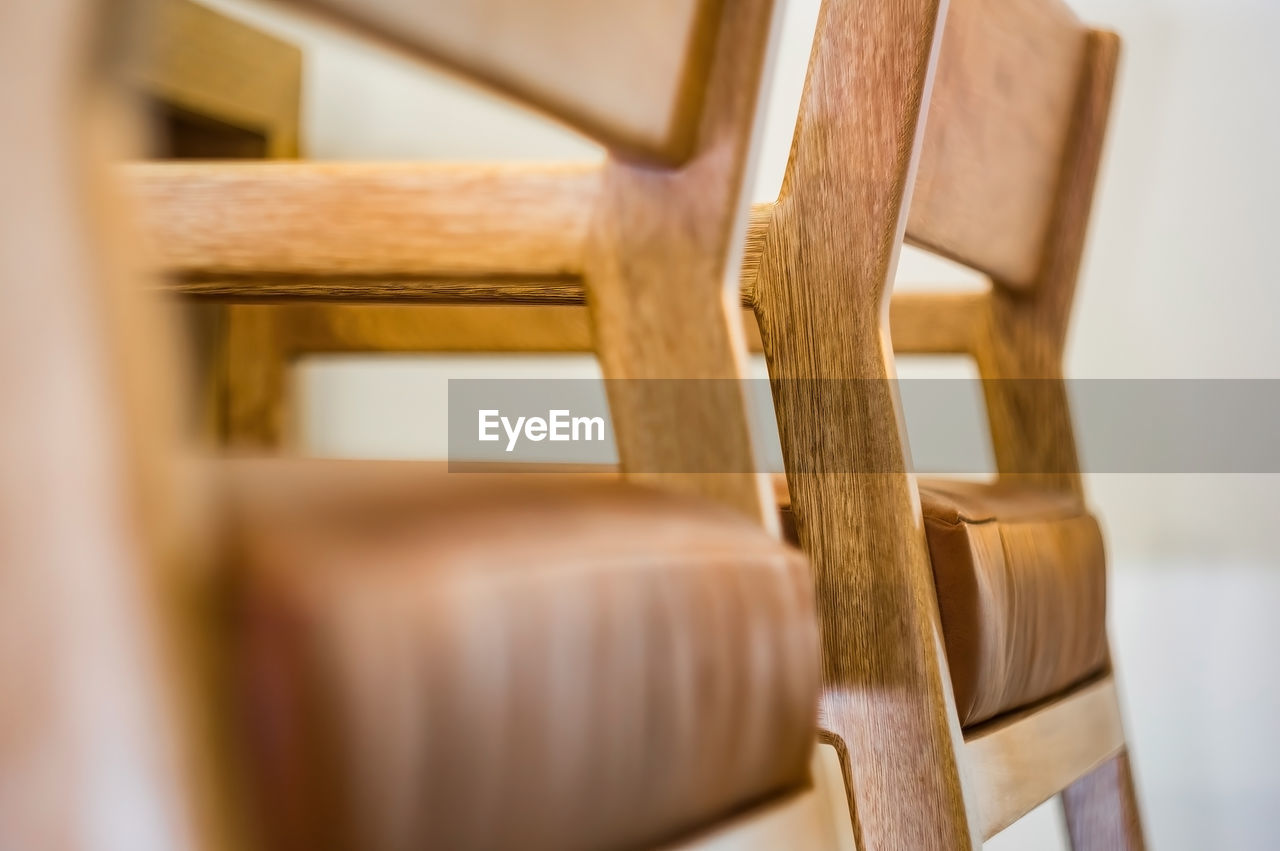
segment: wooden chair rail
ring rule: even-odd
[[[126,180],[139,205],[156,262],[170,275],[172,289],[186,297],[222,302],[314,302],[518,305],[582,305],[585,301],[582,273],[589,223],[600,189],[600,169],[592,164],[484,165],[480,164],[160,163],[125,165]],[[968,353],[974,349],[985,303],[984,293],[912,293],[893,298],[892,321],[896,350],[917,353]],[[756,266],[774,205],[766,202],[753,207],[741,273],[742,305],[754,303]],[[468,345],[467,350],[505,350],[504,323],[481,345]],[[562,347],[548,341],[539,348],[577,350],[582,334],[575,328]],[[370,337],[373,349],[386,351]]]
[[[147,162],[122,167],[156,261],[169,273],[185,276],[327,277],[344,276],[549,278],[581,275],[588,227],[602,189],[599,164],[352,164],[249,162]]]
[[[561,302],[490,298],[486,289],[475,289],[476,299],[443,303],[414,303],[360,304],[358,310],[332,312],[325,304],[290,303],[288,312],[276,310],[278,299],[258,298],[240,308],[242,314],[263,312],[263,318],[279,326],[272,334],[284,356],[350,353],[407,354],[458,352],[493,353],[589,353],[595,351],[580,283],[573,282],[573,299]],[[914,354],[970,354],[978,342],[986,299],[985,293],[941,294],[912,293],[894,296],[890,309],[895,352]],[[764,352],[758,326],[750,305],[744,305],[743,326],[749,351]],[[196,285],[180,282],[175,287],[182,295],[191,296]],[[240,302],[247,300],[233,294],[228,300]]]
[[[1113,679],[1108,676],[1077,688],[1051,702],[989,723],[965,734],[965,752],[973,793],[978,801],[983,839],[990,838],[1124,749],[1124,736]]]

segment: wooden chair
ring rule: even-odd
[[[815,566],[824,631],[826,685],[821,724],[841,751],[862,847],[973,848],[1042,801],[1062,791],[1073,848],[1142,848],[1143,841],[1105,636],[1105,575],[1098,527],[1083,507],[1079,471],[1062,378],[1062,355],[1119,52],[1115,35],[1086,29],[1059,0],[960,0],[899,2],[827,0],[823,7],[791,155],[779,200],[759,213],[752,289],[771,375],[798,535]],[[894,351],[971,354],[982,374],[1000,479],[995,485],[916,482],[895,384]],[[989,274],[993,286],[983,295],[890,297],[898,251],[905,239]]]
[[[171,393],[178,373],[158,314],[128,264],[127,216],[85,151],[116,150],[125,138],[109,82],[122,20],[90,0],[15,8],[0,33],[0,106],[18,153],[0,159],[6,185],[0,267],[0,393],[10,406],[0,438],[0,549],[3,709],[0,715],[0,837],[19,848],[138,847],[602,847],[670,845],[695,848],[755,837],[760,846],[831,847],[841,828],[815,790],[806,788],[818,681],[816,621],[806,561],[769,531],[777,522],[767,483],[759,474],[656,476],[667,491],[608,482],[431,475],[418,466],[192,461],[182,450]],[[661,18],[632,4],[546,5],[536,23],[588,50],[584,58],[558,42],[509,69],[510,43],[491,61],[462,31],[432,32],[380,9],[379,25],[570,118],[624,153],[607,164],[588,242],[596,332],[615,375],[735,377],[744,352],[725,269],[744,234],[740,182],[752,139],[759,76],[773,24],[768,1],[666,7]],[[625,459],[651,471],[691,454],[729,465],[750,447],[735,381],[699,413],[738,425],[714,441],[656,432],[653,399],[623,398],[615,410]],[[653,87],[625,100],[575,86],[582,60],[619,61],[594,81],[633,82],[639,62]],[[515,238],[509,246],[488,242],[489,264],[555,256]],[[480,188],[447,173],[433,176],[465,208]],[[453,248],[437,241],[434,257],[465,257],[470,242],[464,233]],[[656,408],[658,426],[677,423],[684,412]],[[532,25],[521,34],[535,47],[549,33]],[[638,49],[600,52],[611,35]],[[488,4],[518,18],[525,3]]]
[[[827,688],[822,723],[841,758],[862,846],[972,848],[1039,803],[1062,791],[1075,847],[1141,847],[1142,838],[1106,646],[1100,537],[1083,501],[1060,364],[1118,54],[1116,37],[1086,29],[1058,0],[954,0],[944,21],[937,0],[827,0],[822,12],[792,156],[780,199],[753,211],[741,283],[742,300],[754,306],[775,389],[794,525],[815,566],[823,615]],[[201,298],[331,299],[480,303],[510,324],[482,332],[472,318],[450,333],[441,322],[440,348],[533,350],[588,347],[587,328],[571,305],[595,299],[587,235],[602,178],[593,169],[295,167],[261,171],[137,169],[133,176],[182,292]],[[972,354],[984,378],[1001,483],[988,488],[916,482],[902,429],[891,351]],[[501,232],[487,209],[438,208],[397,187],[444,177],[487,187],[509,226],[540,250],[499,261],[480,249],[445,256],[428,240],[387,244],[380,235],[390,220],[419,235],[450,227],[490,245]],[[904,240],[941,253],[991,275],[993,287],[984,294],[891,296],[892,272]],[[243,229],[183,227],[175,211],[207,223],[229,206],[264,204],[289,212],[287,228],[273,221]],[[368,200],[364,218],[379,223],[378,234],[354,224],[341,243],[307,238],[354,194]],[[355,349],[375,336],[369,327],[317,329]],[[359,273],[341,279],[321,271],[336,265]],[[1018,608],[1019,595],[1039,602],[1032,612]],[[1043,652],[1037,630],[1061,653]],[[403,338],[378,347],[422,345]]]

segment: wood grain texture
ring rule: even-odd
[[[860,848],[969,849],[980,845],[977,815],[966,799],[959,762],[962,740],[950,691],[933,581],[912,475],[854,475],[849,472],[869,463],[890,471],[908,457],[900,405],[894,387],[888,321],[889,296],[903,235],[944,4],[930,0],[828,0],[822,8],[788,169],[762,248],[757,283],[757,310],[769,366],[799,537],[813,563],[824,636],[825,688],[819,723],[842,754]],[[882,379],[876,382],[812,381],[806,379]]]
[[[435,62],[442,63],[473,79],[485,82],[578,127],[612,149],[634,157],[671,163],[682,162],[692,149],[724,0],[666,0],[660,3],[635,3],[612,0],[551,0],[532,4],[522,0],[475,0],[463,4],[442,0],[293,0],[329,12]]]
[[[447,304],[470,305],[500,304],[513,305],[585,305],[585,292],[580,278],[575,276],[535,278],[479,277],[435,277],[384,275],[271,275],[241,274],[237,275],[188,276],[170,281],[166,288],[190,299],[214,303],[300,303],[329,302],[337,304]]]
[[[911,292],[894,294],[890,304],[890,325],[893,349],[897,353],[923,354],[972,354],[985,327],[988,292],[945,293]]]
[[[981,828],[984,839],[992,836],[1118,754],[1124,748],[1124,736],[1114,684],[1109,677],[1079,688],[1046,704],[994,721],[965,733],[965,756],[981,818]]]
[[[185,296],[219,301],[298,300],[439,302],[584,303],[581,280],[588,224],[601,189],[602,169],[594,164],[535,166],[476,164],[295,164],[191,162],[135,164],[124,168],[123,177],[139,201],[158,265],[171,277],[170,286]],[[752,207],[739,281],[744,305],[754,298],[755,270],[773,204],[765,202]],[[498,239],[510,240],[511,245],[493,246]]]
[[[997,286],[991,295],[985,329],[974,352],[983,383],[997,466],[1003,476],[1015,476],[1029,482],[1081,492],[1079,465],[1063,373],[1063,354],[1105,134],[1120,45],[1114,33],[1092,32],[1089,36],[1083,75],[1072,115],[1070,144],[1063,168],[1060,191],[1053,204],[1051,228],[1040,270],[1032,291],[1019,294]]]
[[[156,263],[170,274],[215,278],[219,276],[442,277],[561,278],[581,272],[588,224],[599,195],[600,167],[593,164],[359,164],[230,162],[226,163],[140,163],[125,167]]]
[[[907,240],[981,270],[1007,286],[1024,289],[1035,282],[1058,191],[1062,159],[1069,146],[1072,114],[1085,47],[1086,31],[1061,0],[951,0],[928,117],[928,126],[907,229]]]
[[[190,0],[146,0],[144,7],[149,15],[142,49],[128,53],[128,74],[133,84],[152,98],[200,116],[263,136],[268,157],[297,157],[302,58],[299,48]]]
[[[746,348],[741,326],[737,277],[746,229],[747,203],[743,193],[744,175],[755,144],[761,75],[775,29],[772,0],[742,0],[723,18],[710,71],[697,148],[688,163],[676,170],[658,170],[611,159],[606,165],[591,232],[584,272],[598,358],[608,380],[608,394],[623,472],[652,471],[639,477],[676,490],[697,492],[741,510],[776,533],[777,513],[767,476],[757,473],[745,388],[739,381],[672,381],[668,379],[738,379],[745,375]]]
[[[1121,751],[1064,790],[1062,797],[1069,835],[1073,851],[1143,851],[1146,846],[1128,751]]]

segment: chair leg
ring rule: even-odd
[[[1073,851],[1143,851],[1145,845],[1132,774],[1127,750],[1123,750],[1063,791],[1062,800]]]
[[[282,351],[279,319],[270,305],[233,305],[227,310],[225,343],[226,382],[222,418],[225,443],[238,448],[279,449],[290,439],[289,363],[286,352]]]

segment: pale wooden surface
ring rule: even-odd
[[[442,0],[293,0],[304,5],[326,10],[435,62],[440,62],[541,108],[592,135],[616,151],[668,162],[681,162],[692,151],[722,5],[711,0],[664,0],[660,3],[638,3],[615,0],[473,0],[463,4]]]
[[[962,741],[950,691],[932,576],[911,475],[848,475],[868,463],[890,470],[908,456],[900,406],[889,382],[805,381],[801,379],[887,379],[894,376],[887,328],[883,326],[904,229],[943,4],[929,0],[829,0],[823,5],[789,164],[759,259],[757,304],[801,543],[813,562],[824,635],[825,690],[819,724],[840,746],[861,848],[969,849],[981,844],[976,815],[965,798],[959,761]],[[879,387],[881,392],[856,393],[855,385]]]
[[[589,221],[600,194],[601,169],[595,164],[440,164],[227,162],[223,163],[141,163],[125,166],[157,264],[172,275],[245,276],[249,282],[272,276],[339,278],[343,276],[536,278],[563,277],[581,272]]]
[[[272,303],[242,305],[238,309],[251,325],[262,317],[274,323],[272,350],[290,360],[313,354],[399,354],[453,352],[496,353],[595,353],[588,312],[584,304],[360,304],[334,309],[333,305],[297,303],[282,305]],[[895,331],[895,352],[964,354],[969,351],[979,326],[968,323],[982,318],[983,296],[971,296],[901,294],[893,298],[890,321]],[[754,309],[744,308],[741,313],[747,348],[750,353],[764,352]]]
[[[581,276],[585,261],[587,231],[602,190],[603,172],[597,164],[375,163],[150,163],[125,165],[123,175],[139,202],[156,261],[182,295],[230,301],[299,299],[551,303],[583,303]],[[742,259],[740,286],[744,304],[753,301],[759,253],[771,218],[771,202],[753,204]]]
[[[894,352],[917,354],[973,354],[984,330],[989,292],[942,293],[910,292],[893,294],[890,306],[890,328]]]
[[[612,159],[606,164],[600,198],[595,209],[584,271],[598,357],[605,377],[610,380],[607,390],[623,472],[677,490],[697,492],[739,509],[776,533],[778,515],[767,476],[757,472],[745,388],[737,379],[746,375],[746,347],[739,314],[737,276],[745,234],[748,204],[743,192],[744,176],[758,133],[757,106],[765,57],[775,30],[772,0],[743,0],[723,17],[710,72],[697,148],[688,163],[678,170],[657,170]],[[722,379],[708,382],[684,379]]]
[[[847,799],[844,793],[839,757],[830,745],[818,744],[811,762],[812,786],[785,799],[755,808],[706,833],[666,847],[671,851],[776,851],[783,848],[799,851],[856,851]]]
[[[1067,148],[1087,32],[1061,0],[951,0],[928,117],[928,126],[907,229],[908,240],[982,270],[1004,284],[1019,288],[1032,285],[1038,274],[1045,238],[1051,225],[1052,202],[1058,192],[1062,160]]]
[[[965,734],[965,756],[981,818],[982,836],[988,839],[1040,804],[1059,793],[1120,752],[1124,746],[1124,735],[1114,685],[1109,677],[1077,689],[1042,706],[993,721]]]

